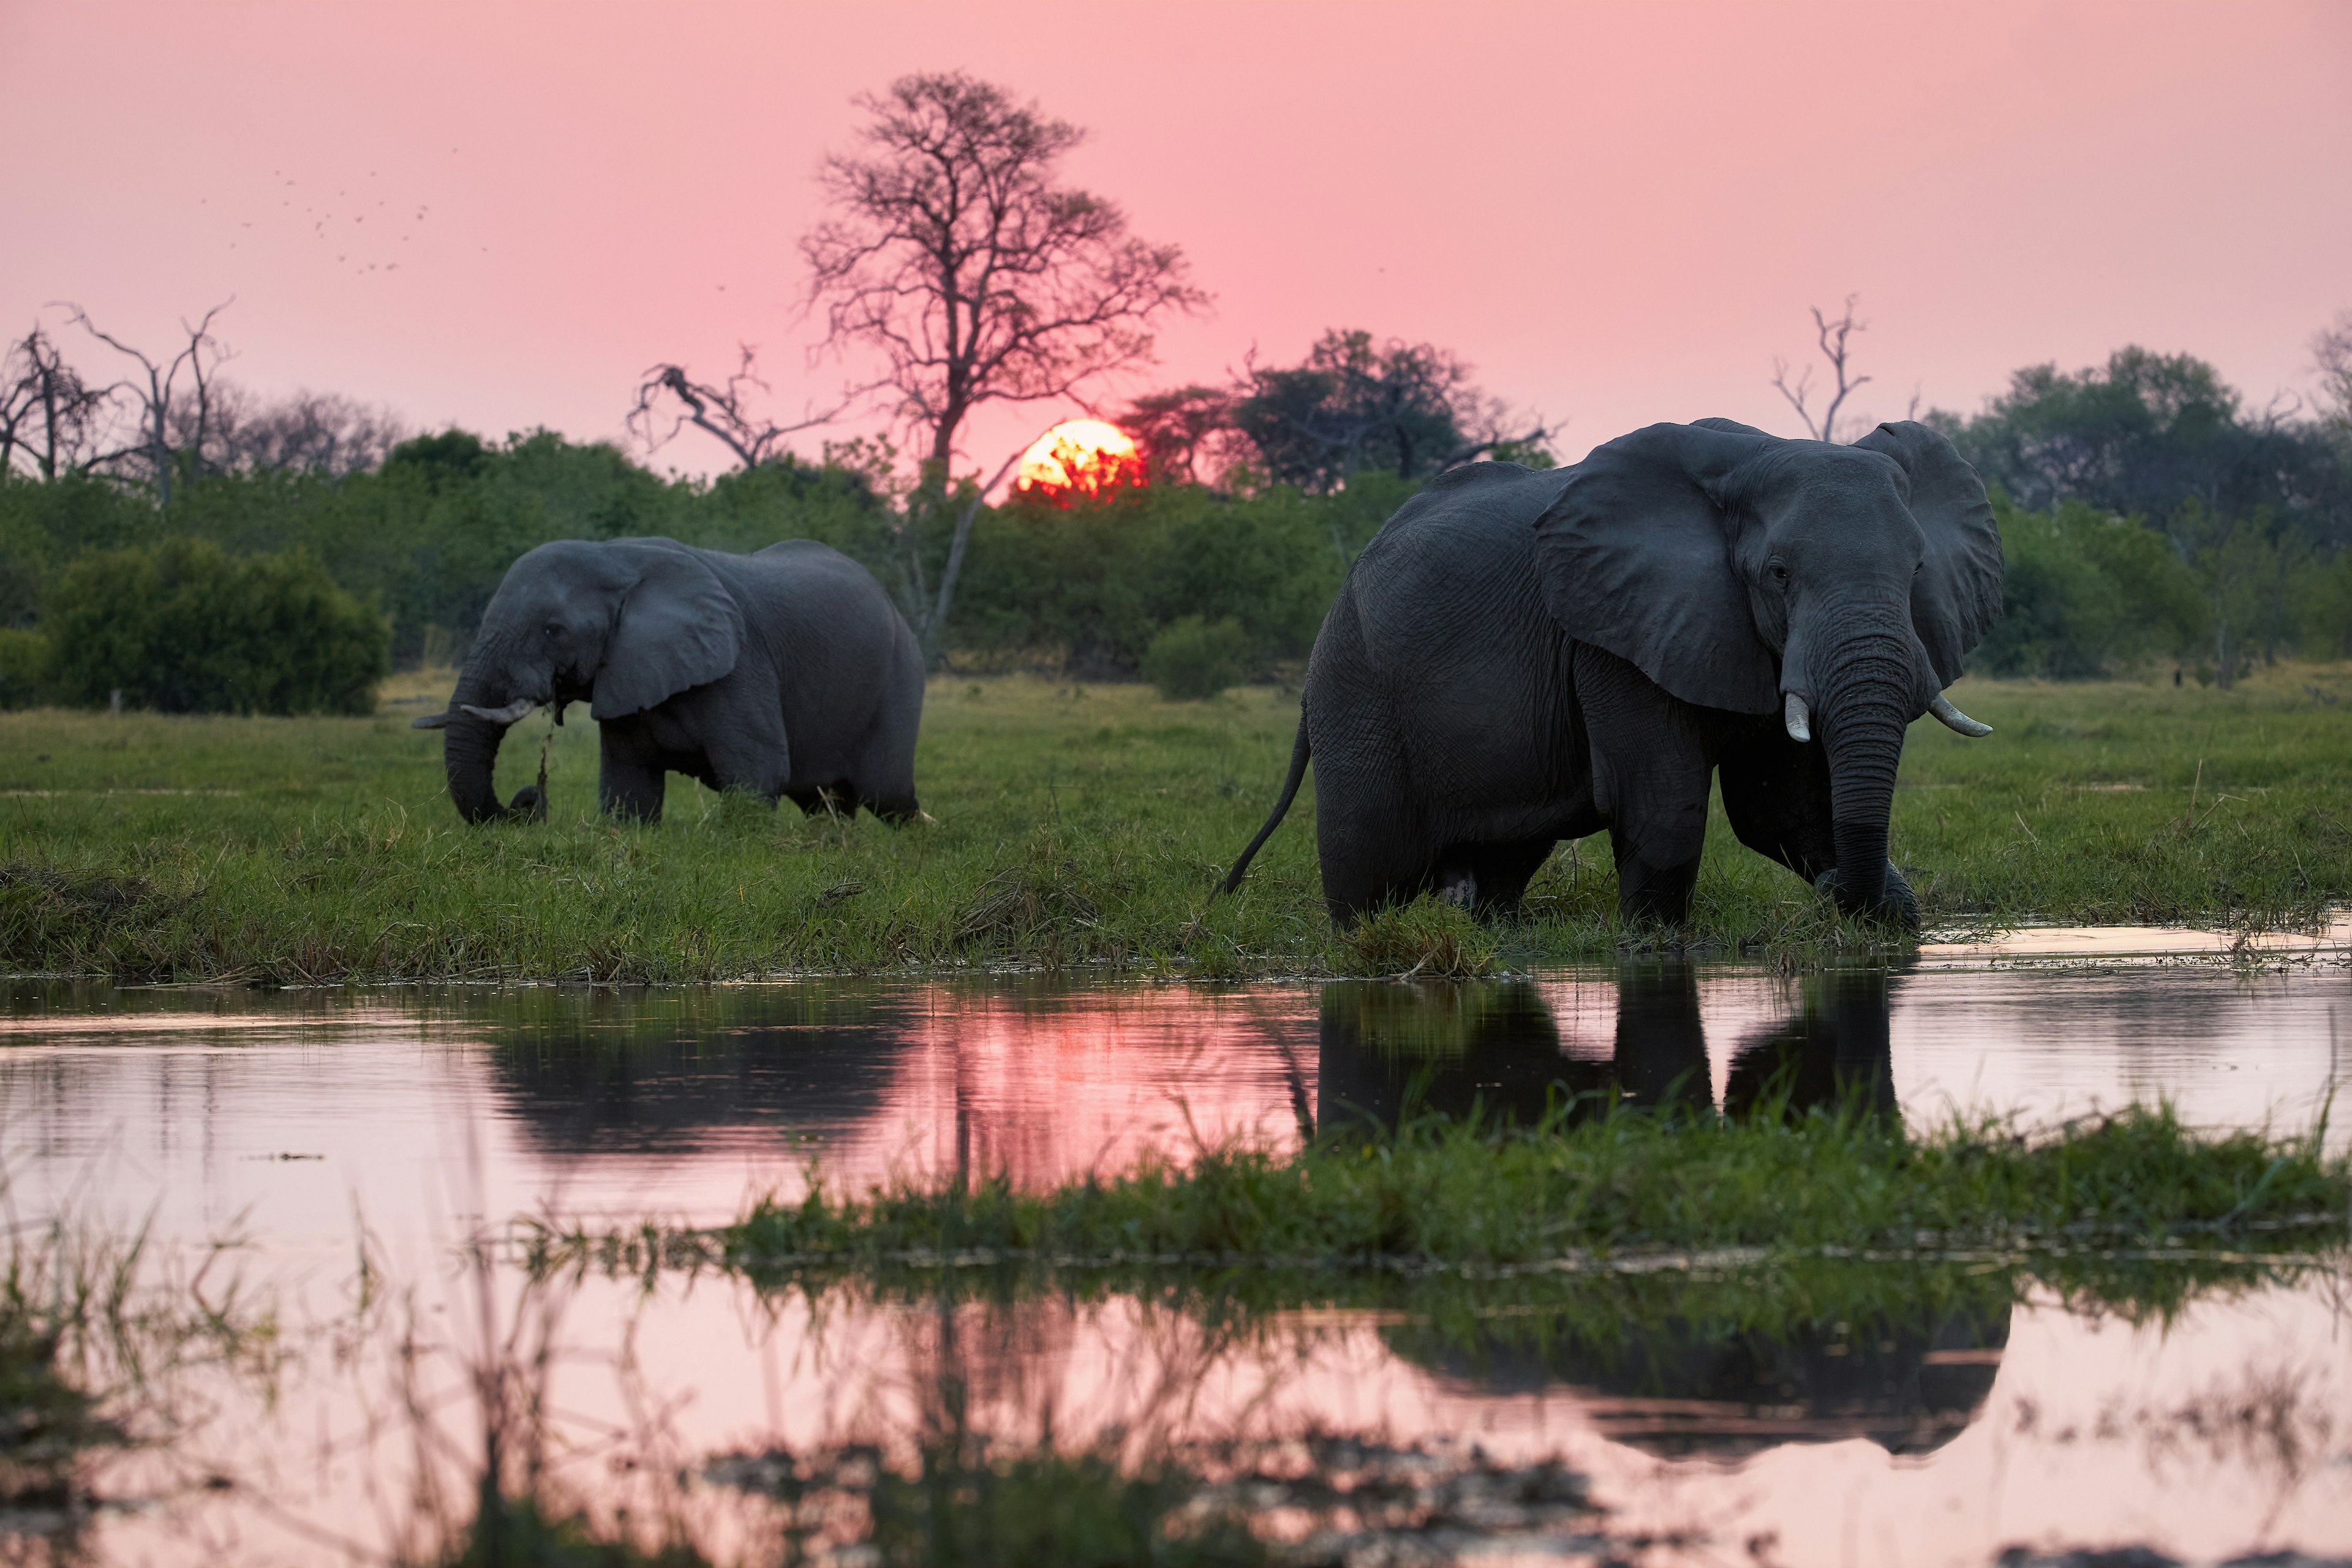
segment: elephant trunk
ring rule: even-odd
[[[498,708],[507,700],[503,691],[490,691],[478,673],[481,660],[472,658],[461,677],[450,704],[445,736],[445,767],[451,798],[464,820],[477,824],[506,814],[495,792],[494,764],[508,726],[467,711],[467,708]]]
[[[1912,637],[1900,631],[1865,632],[1845,638],[1827,665],[1832,673],[1821,692],[1821,724],[1831,773],[1832,840],[1835,857],[1833,889],[1839,906],[1849,913],[1895,917],[1914,925],[1917,914],[1905,887],[1889,883],[1887,848],[1894,788],[1906,727],[1916,711],[1918,662]]]

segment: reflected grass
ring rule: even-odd
[[[152,1252],[144,1231],[125,1235],[66,1216],[13,1229],[0,1261],[0,1516],[11,1534],[71,1538],[101,1502],[99,1468],[110,1453],[167,1446],[184,1436],[192,1416],[180,1390],[184,1378],[197,1368],[225,1366],[265,1384],[278,1363],[275,1315],[235,1280],[183,1279]],[[0,1176],[0,1206],[6,1202],[5,1176]]]
[[[1202,703],[1166,703],[1147,687],[1088,687],[1022,677],[933,680],[918,771],[932,823],[900,830],[777,812],[674,779],[663,825],[619,827],[594,813],[595,726],[527,721],[504,749],[502,791],[528,781],[546,747],[556,808],[545,825],[461,826],[446,798],[437,738],[404,722],[446,695],[446,678],[400,678],[378,718],[277,720],[26,711],[0,717],[0,966],[17,971],[274,983],[504,978],[691,983],[781,973],[1078,966],[1213,978],[1308,973],[1475,973],[1670,945],[1764,953],[1797,967],[1902,949],[1899,936],[1845,921],[1784,871],[1738,847],[1717,810],[1690,927],[1675,933],[1621,928],[1605,837],[1562,847],[1536,879],[1522,919],[1486,924],[1427,901],[1340,936],[1319,902],[1310,790],[1233,898],[1207,892],[1261,819],[1282,774],[1297,717],[1296,694],[1256,687]],[[2133,684],[1964,683],[1958,699],[1998,729],[1978,742],[1922,724],[1910,736],[1894,822],[1894,858],[1915,868],[1931,924],[2133,920],[2278,927],[2310,921],[2352,895],[2352,829],[2341,805],[2352,778],[2338,709],[2312,695],[2352,692],[2347,666],[2280,666],[2228,692]]]

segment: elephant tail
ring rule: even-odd
[[[1298,791],[1308,764],[1310,750],[1307,716],[1303,710],[1284,788],[1269,816],[1220,886],[1219,891],[1229,894],[1236,890],[1253,858],[1283,821]]]

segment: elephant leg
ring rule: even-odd
[[[1439,853],[1433,883],[1440,897],[1484,913],[1510,914],[1517,912],[1528,884],[1550,854],[1557,841],[1548,837],[1507,843],[1469,843],[1450,845]]]
[[[1704,844],[1713,763],[1704,732],[1689,708],[1659,687],[1628,661],[1580,644],[1575,653],[1576,685],[1591,747],[1596,802],[1609,824],[1620,889],[1621,919],[1679,924],[1686,921]]]
[[[643,742],[643,739],[624,726],[606,724],[603,730],[599,789],[600,804],[604,813],[617,818],[657,824],[661,817],[666,790],[666,770],[660,759]]]

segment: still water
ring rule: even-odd
[[[1199,1295],[914,1293],[858,1286],[763,1294],[716,1274],[529,1284],[506,1254],[467,1246],[517,1219],[719,1223],[759,1195],[955,1173],[1038,1185],[1238,1138],[1275,1147],[1405,1103],[1534,1112],[1564,1093],[1743,1107],[1775,1080],[1806,1100],[1857,1085],[1914,1129],[1989,1112],[2036,1126],[2122,1104],[2168,1100],[2198,1126],[2308,1128],[2352,1062],[2352,971],[2325,945],[2255,965],[2032,963],[2011,944],[1938,951],[1909,968],[1787,978],[1737,966],[1642,965],[1470,985],[1092,986],[1045,980],[798,984],[674,992],[551,988],[272,993],[10,983],[0,1004],[0,1123],[18,1226],[61,1213],[110,1235],[148,1230],[151,1264],[205,1301],[268,1316],[268,1353],[194,1357],[171,1383],[161,1438],[108,1459],[73,1547],[102,1561],[415,1561],[462,1511],[492,1361],[528,1366],[540,1460],[556,1489],[601,1519],[625,1507],[724,1556],[773,1556],[772,1528],[741,1482],[766,1455],[917,1442],[942,1415],[1001,1440],[1139,1454],[1214,1445],[1326,1471],[1402,1449],[1412,1465],[1562,1466],[1599,1510],[1464,1509],[1402,1558],[1800,1563],[1989,1563],[2006,1547],[2147,1543],[2191,1562],[2278,1547],[2352,1557],[2352,1355],[2339,1268],[2244,1279],[2134,1322],[2038,1290],[1900,1325],[1836,1321],[1742,1330],[1666,1295],[1601,1344],[1581,1319],[1467,1300],[1469,1331],[1402,1307],[1223,1311]]]

